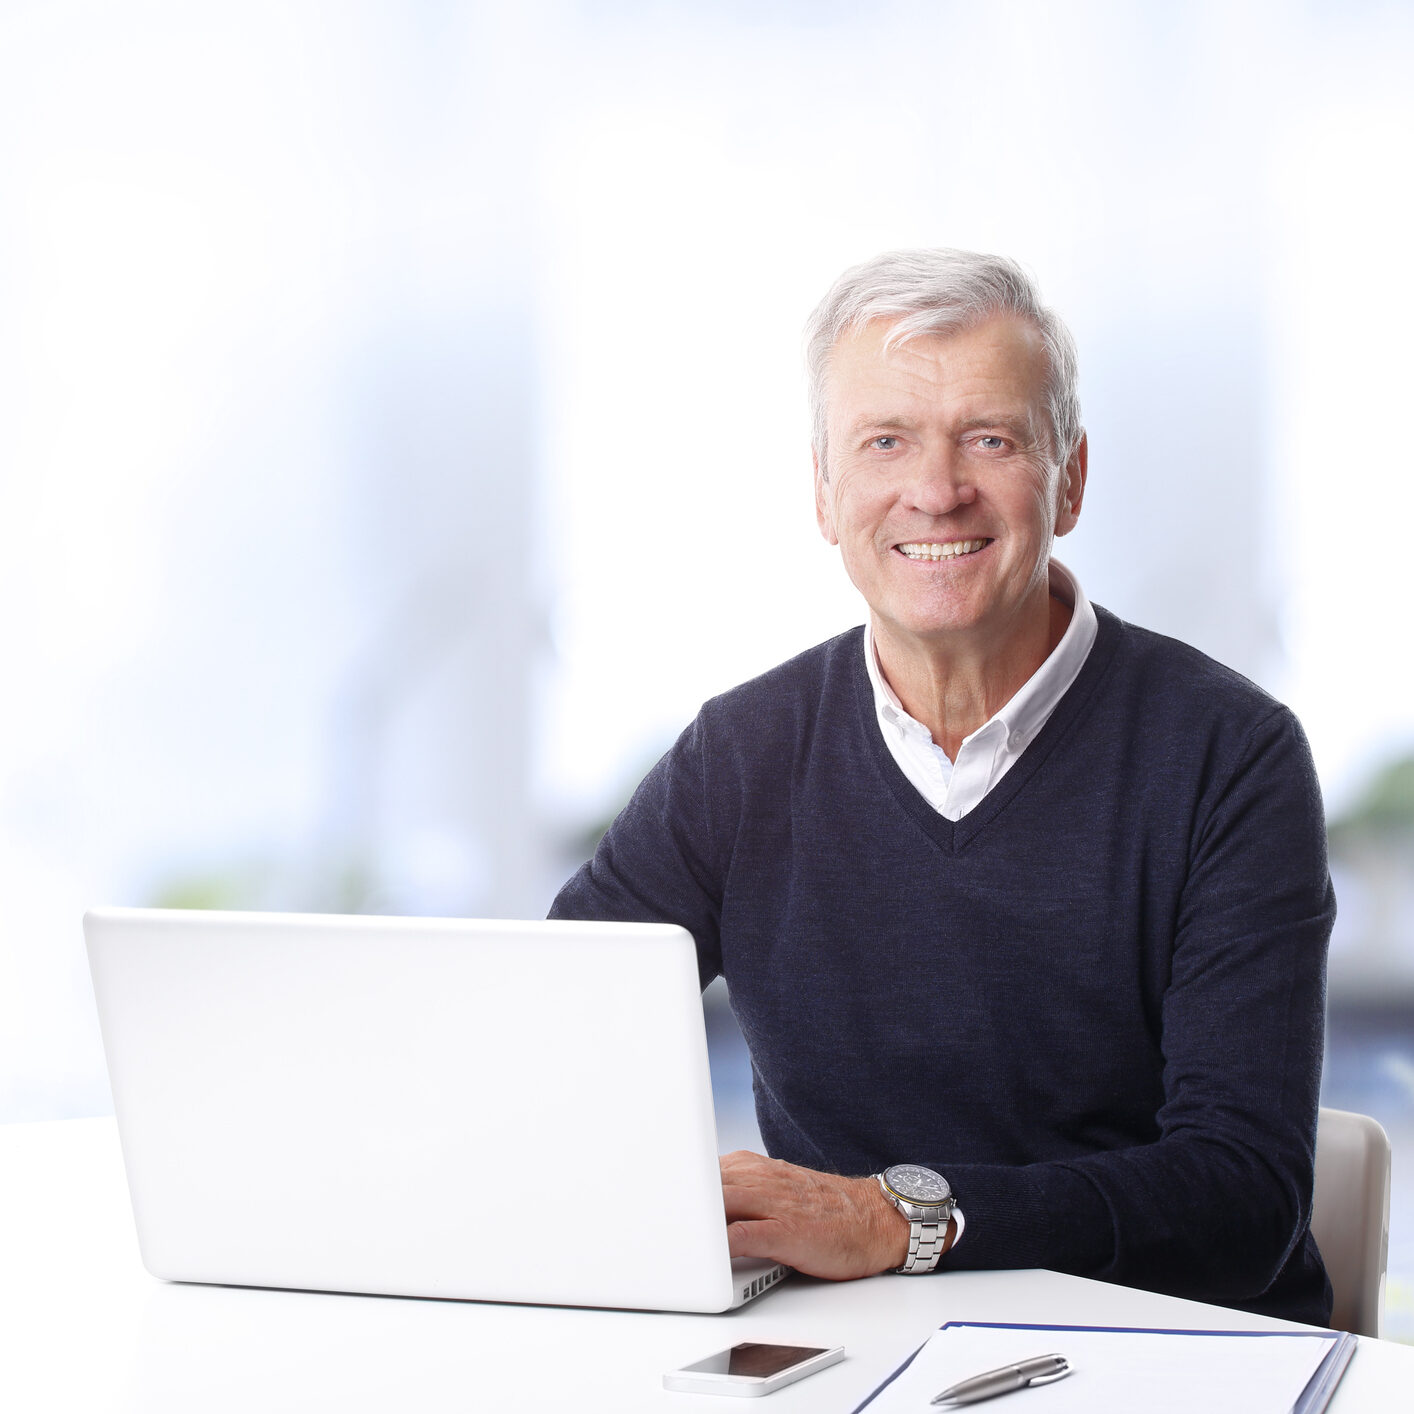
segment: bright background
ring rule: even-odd
[[[861,608],[812,522],[799,332],[805,315],[841,268],[889,247],[939,243],[1005,252],[1028,263],[1079,339],[1092,470],[1084,518],[1061,555],[1100,604],[1201,646],[1286,698],[1306,723],[1327,794],[1341,914],[1333,956],[1326,1102],[1375,1113],[1414,1158],[1414,710],[1405,626],[1414,464],[1406,423],[1411,374],[1414,10],[1378,3],[811,3],[525,0],[525,4],[9,1],[0,6],[0,1077],[0,1121],[101,1113],[109,1103],[77,920],[92,902],[507,915],[539,915],[600,827],[704,698],[861,619]],[[1402,1183],[1393,1218],[1391,1328],[1414,1338],[1414,1185]],[[729,1028],[719,1054],[724,1132],[748,1131]]]

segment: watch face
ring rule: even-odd
[[[947,1180],[932,1170],[916,1165],[895,1165],[884,1171],[884,1179],[890,1189],[900,1197],[909,1202],[925,1204],[943,1204],[951,1198],[951,1190]]]

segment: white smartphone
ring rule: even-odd
[[[838,1362],[844,1357],[844,1346],[824,1348],[745,1342],[662,1376],[664,1387],[672,1391],[739,1396],[765,1395]]]

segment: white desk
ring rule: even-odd
[[[712,1316],[629,1313],[172,1285],[151,1279],[140,1266],[112,1120],[0,1126],[0,1409],[122,1411],[144,1414],[407,1411],[411,1414],[554,1410],[718,1414],[755,1406],[662,1390],[661,1373],[743,1339],[846,1345],[844,1363],[769,1397],[768,1414],[849,1410],[934,1328],[948,1319],[1151,1325],[1179,1328],[1282,1328],[1285,1323],[1043,1271],[969,1273],[914,1279],[887,1276],[842,1285],[794,1279],[734,1315]],[[1331,1407],[1339,1414],[1374,1414],[1414,1408],[1414,1348],[1363,1340]]]

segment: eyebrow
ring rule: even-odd
[[[1034,435],[1034,423],[1032,417],[1028,414],[1021,418],[1002,415],[981,416],[968,419],[960,424],[960,430],[966,431],[986,427],[997,427],[1016,434]]]

